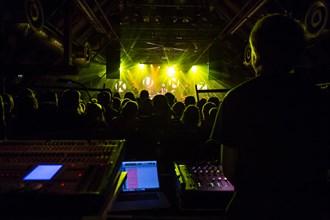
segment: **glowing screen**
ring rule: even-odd
[[[55,164],[45,164],[43,165],[39,165],[36,167],[23,178],[23,180],[49,180],[60,170],[63,165]]]

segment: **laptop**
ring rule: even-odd
[[[170,203],[167,198],[165,194],[161,191],[160,186],[158,169],[157,160],[148,160],[146,161],[122,161],[121,171],[127,173],[126,179],[121,187],[121,191],[118,196],[112,207],[111,212],[122,211],[127,211],[142,210],[151,209],[166,208],[170,207]]]

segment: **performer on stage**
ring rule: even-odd
[[[165,95],[168,91],[165,84],[163,83],[160,89],[157,94],[160,94]]]

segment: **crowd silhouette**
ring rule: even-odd
[[[197,102],[194,96],[187,96],[184,101],[178,101],[174,94],[168,92],[164,94],[157,94],[151,99],[147,90],[142,90],[137,97],[130,91],[125,92],[121,97],[119,93],[113,94],[107,90],[101,90],[92,95],[91,99],[83,97],[81,91],[70,89],[62,91],[55,91],[44,89],[38,89],[24,88],[18,92],[2,94],[3,111],[3,124],[1,132],[3,138],[12,139],[125,139],[127,143],[126,157],[131,159],[142,158],[150,158],[162,160],[169,165],[174,160],[190,160],[195,159],[199,156],[200,148],[209,137],[211,121],[209,115],[210,108],[204,106],[218,107],[211,101],[219,98],[213,97],[209,100],[202,99],[203,104]]]

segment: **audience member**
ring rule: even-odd
[[[10,135],[15,135],[15,138],[31,138],[35,137],[36,132],[37,128],[36,119],[36,115],[38,107],[38,102],[36,98],[35,97],[35,93],[31,93],[29,92],[33,90],[27,89],[24,93],[20,93],[23,95],[19,95],[15,97],[14,102],[15,104],[13,109],[14,119],[12,126]]]
[[[13,113],[14,105],[15,105],[13,95],[9,93],[3,93],[2,96],[4,104],[5,117],[6,127],[6,132],[10,131],[12,129],[12,125],[15,119],[15,117]]]
[[[207,101],[207,99],[206,98],[202,98],[198,100],[196,105],[197,105],[200,111],[202,112],[202,108],[203,106]]]
[[[124,98],[125,99],[130,99],[132,101],[136,101],[136,98],[133,92],[127,91],[126,93],[125,91]]]
[[[220,99],[219,98],[215,96],[212,96],[206,101],[209,102],[213,103],[218,107],[220,103]]]
[[[201,115],[199,110],[197,106],[192,104],[186,107],[182,115],[181,119],[182,125],[184,129],[189,129],[196,130],[200,128],[201,126]]]
[[[151,117],[153,113],[153,107],[152,100],[150,98],[146,98],[144,99],[140,99],[138,104],[139,106],[139,114],[138,114],[140,118]]]
[[[82,138],[84,133],[86,130],[86,118],[84,113],[85,109],[82,109],[81,101],[81,96],[80,92],[75,90],[67,89],[63,93],[59,100],[59,105],[58,110],[59,112],[58,123],[57,123],[59,135],[68,136],[74,138]]]
[[[118,110],[114,109],[112,106],[112,101],[111,93],[108,91],[102,91],[97,94],[97,103],[99,103],[102,107],[104,113],[104,117],[107,124],[109,126],[111,125],[111,121],[113,118],[118,116],[119,114]]]
[[[104,114],[103,108],[101,104],[97,103],[88,103],[86,106],[86,112],[85,110],[86,117],[86,121],[88,130],[93,133],[105,131],[108,127],[108,125],[105,119]]]
[[[41,103],[48,102],[53,102],[57,107],[58,103],[58,94],[56,92],[49,90],[46,91],[37,93],[39,94],[38,99],[39,106]]]
[[[218,109],[218,107],[212,107],[209,111],[209,119],[212,123],[213,124],[214,124],[214,120],[215,121]]]
[[[116,98],[121,99],[121,96],[119,92],[114,92],[113,95],[114,99],[116,96]]]
[[[112,102],[112,108],[114,109],[119,113],[121,110],[122,106],[121,99],[117,97],[114,96]]]
[[[140,93],[139,98],[143,100],[145,99],[149,99],[149,94],[148,90],[141,90]]]
[[[183,102],[182,101],[179,101],[175,102],[172,106],[172,107],[174,119],[180,119],[185,109],[185,106]]]
[[[196,100],[194,96],[188,96],[184,99],[184,103],[186,107],[189,105],[196,105]]]
[[[213,123],[214,121],[210,119],[210,115],[209,113],[211,108],[216,107],[217,107],[215,103],[213,102],[209,102],[209,101],[205,103],[202,108],[202,125],[204,129],[210,131],[212,129],[213,125]]]
[[[5,112],[5,108],[2,96],[0,93],[0,138],[3,139],[6,137],[6,127]]]
[[[175,95],[171,92],[167,92],[165,93],[165,97],[166,97],[168,102],[170,106],[174,106],[172,105],[177,101]]]
[[[44,137],[48,137],[57,132],[58,114],[58,105],[54,102],[46,101],[40,103],[38,108],[37,111],[37,121],[36,121],[39,133],[43,134]]]
[[[138,105],[136,101],[128,100],[123,106],[121,111],[120,116],[116,117],[112,120],[112,127],[111,131],[117,135],[118,135],[118,137],[124,138],[138,131],[140,126],[140,121],[138,117]]]
[[[171,107],[170,107],[166,97],[165,96],[165,95],[158,94],[152,99],[153,103],[154,114],[153,115],[153,121],[152,119],[153,125],[152,125],[154,133],[155,132],[158,132],[163,131],[168,129],[171,123],[173,113]]]
[[[305,219],[322,220],[327,219],[324,212],[329,208],[326,199],[327,170],[327,151],[329,147],[329,99],[325,98],[320,88],[310,83],[303,81],[294,75],[294,65],[301,56],[305,48],[304,26],[289,16],[277,14],[273,14],[264,17],[255,24],[250,35],[249,42],[252,50],[251,61],[256,74],[256,77],[232,89],[226,96],[220,106],[211,136],[211,139],[218,141],[222,146],[223,153],[222,158],[224,173],[236,188],[236,193],[229,207],[227,215],[229,219]]]

